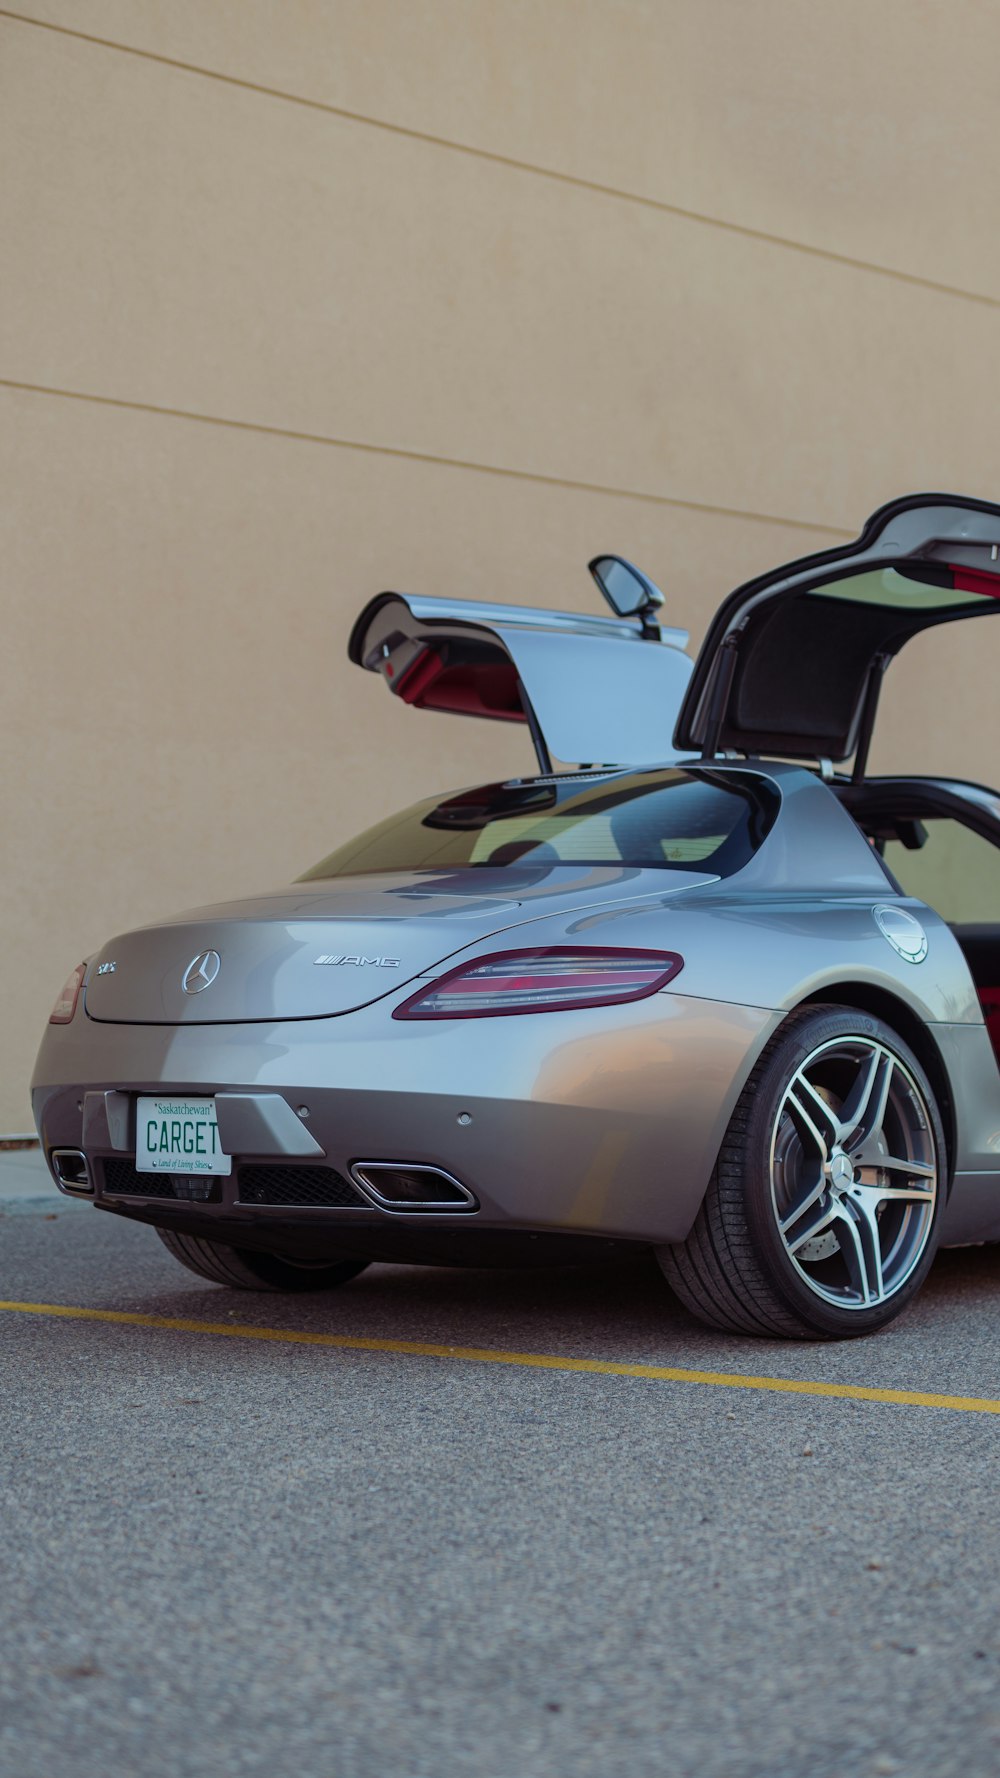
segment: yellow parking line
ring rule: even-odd
[[[231,1321],[220,1323],[67,1305],[0,1300],[0,1311],[255,1340],[372,1352],[382,1352],[530,1368],[620,1376],[659,1381],[938,1408],[964,1412],[1000,1414],[1000,1400],[946,1394],[642,1364],[424,1342],[341,1335],[255,1326]]]

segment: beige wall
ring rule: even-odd
[[[348,831],[425,790],[531,765],[521,734],[405,711],[344,660],[345,633],[360,602],[384,586],[594,607],[583,563],[601,547],[635,556],[668,590],[669,617],[699,633],[724,590],[767,564],[851,534],[883,498],[925,486],[998,497],[1000,292],[994,68],[1000,23],[974,3],[699,0],[38,0],[0,18],[0,555],[5,645],[0,1131],[28,1127],[26,1085],[38,1031],[68,968],[111,933],[164,911],[294,875]],[[1000,712],[982,639],[925,637],[891,676],[876,761],[997,776]]]

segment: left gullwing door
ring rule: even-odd
[[[1000,614],[1000,506],[973,498],[923,493],[895,500],[874,512],[857,541],[783,565],[737,588],[720,606],[709,627],[684,699],[674,737],[676,747],[708,757],[723,751],[841,762],[853,756],[855,776],[863,774],[882,677],[889,663],[912,636],[928,628],[960,619]]]
[[[685,650],[687,632],[662,628],[648,618],[585,616],[535,608],[384,592],[369,601],[353,626],[348,649],[350,661],[380,675],[393,695],[418,708],[528,725],[543,772],[556,760],[566,765],[627,765],[671,764],[677,757],[670,740],[693,665]]]

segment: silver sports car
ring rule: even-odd
[[[791,562],[740,587],[721,604],[693,669],[682,633],[661,628],[657,589],[619,557],[590,564],[614,615],[599,617],[383,593],[358,617],[349,658],[412,706],[529,725],[539,774],[432,797],[339,845],[290,887],[195,911],[116,938],[72,973],[53,1010],[32,1081],[37,1127],[57,1185],[115,1215],[153,1224],[171,1253],[203,1278],[254,1289],[313,1290],[343,1284],[373,1260],[472,1265],[573,1261],[651,1248],[681,1301],[712,1327],[775,1337],[829,1338],[867,1333],[889,1322],[918,1291],[938,1245],[1000,1240],[1000,794],[970,783],[865,773],[882,675],[909,638],[932,625],[1000,613],[1000,505],[930,494],[881,507],[854,544]]]

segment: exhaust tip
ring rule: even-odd
[[[475,1211],[479,1206],[475,1195],[453,1176],[436,1167],[424,1164],[358,1162],[351,1165],[352,1176],[365,1195],[380,1208],[397,1213],[429,1212],[448,1213]]]
[[[49,1155],[49,1164],[57,1186],[66,1194],[74,1196],[94,1196],[94,1185],[88,1161],[84,1152],[76,1149],[53,1149]]]

